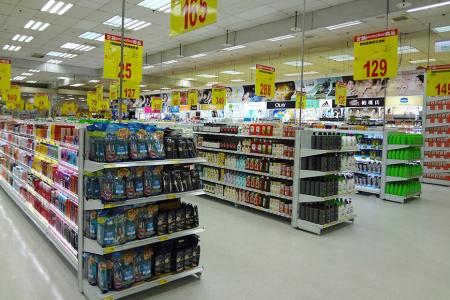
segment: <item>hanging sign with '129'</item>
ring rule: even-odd
[[[257,64],[256,66],[255,81],[255,95],[269,98],[273,98],[275,93],[275,79],[276,75],[275,72],[275,68],[268,66],[261,65]]]
[[[171,0],[171,6],[170,35],[175,36],[198,29],[200,28],[217,22],[217,0]]]
[[[429,66],[427,69],[426,78],[426,96],[450,96],[450,64],[446,65]]]
[[[396,77],[398,68],[398,29],[391,29],[385,31],[357,36],[354,37],[354,80],[361,80],[385,78],[391,78]]]

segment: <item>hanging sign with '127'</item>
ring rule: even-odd
[[[171,0],[170,36],[175,36],[198,29],[200,28],[217,22],[217,0]]]
[[[391,78],[396,77],[398,68],[398,29],[391,29],[385,31],[357,36],[354,37],[354,80],[361,80],[385,78]]]
[[[429,66],[427,69],[426,78],[426,96],[450,96],[450,64],[446,65]]]
[[[256,66],[255,81],[255,95],[269,98],[273,98],[275,93],[275,79],[276,75],[275,72],[275,68],[268,66],[261,65],[257,64]]]

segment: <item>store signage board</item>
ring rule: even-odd
[[[140,96],[140,89],[139,82],[135,81],[123,80],[122,93],[121,97],[123,98],[134,99],[138,99]]]
[[[374,98],[347,98],[346,102],[346,106],[349,107],[377,107],[384,106],[385,104],[385,99],[382,97],[378,97]]]
[[[151,100],[151,108],[153,113],[158,113],[162,111],[162,99],[159,97],[152,97]]]
[[[256,64],[255,79],[255,95],[258,96],[266,97],[270,99],[274,98],[275,92],[275,79],[276,77],[275,68],[267,66]]]
[[[0,59],[0,90],[9,90],[11,85],[10,86],[11,74],[11,63],[12,63],[10,59]]]
[[[335,96],[335,102],[336,106],[346,106],[347,87],[345,83],[341,81],[337,81],[336,83]]]
[[[306,109],[306,105],[307,101],[306,96],[306,92],[302,92],[298,91],[296,93],[296,103],[295,108],[298,109]]]
[[[103,100],[103,84],[97,84],[96,87],[96,95],[97,101],[99,101]]]
[[[192,31],[217,22],[217,4],[218,0],[194,0],[196,1],[188,0],[171,0],[170,36],[172,37]]]
[[[385,31],[367,34],[354,37],[354,79],[357,80],[375,79],[386,78],[392,78],[396,77],[398,69],[398,29],[391,29]]]
[[[212,104],[215,108],[217,110],[224,110],[224,109],[226,102],[227,99],[225,98],[227,97],[226,88],[223,86],[218,85],[214,85],[212,88]]]
[[[386,97],[385,101],[385,105],[389,107],[410,106],[423,106],[423,96],[421,95],[418,95],[414,96],[390,96]]]
[[[5,100],[6,104],[6,109],[10,109],[11,110],[16,109],[16,105],[18,105],[21,103],[23,103],[21,99],[21,95],[20,86],[15,85],[11,85],[9,89],[2,90],[2,98]]]
[[[175,91],[173,92],[172,93],[172,106],[176,107],[180,106],[180,99],[181,101],[180,93],[179,91]]]
[[[267,109],[292,109],[296,108],[296,100],[291,100],[293,101],[270,101],[266,102],[267,104]]]
[[[109,86],[109,97],[110,101],[116,100],[118,97],[118,84],[115,82],[111,82]]]
[[[198,91],[196,90],[189,90],[188,93],[188,103],[190,106],[192,111],[193,109],[194,111],[198,109]]]
[[[74,102],[63,102],[62,105],[61,110],[61,114],[64,115],[74,115],[77,113],[78,107],[76,103]]]
[[[98,105],[97,104],[97,96],[95,91],[88,91],[87,94],[87,103],[89,110],[89,112],[96,112],[97,110]]]
[[[45,94],[39,93],[34,95],[34,105],[37,110],[49,110],[50,108],[50,102],[48,98],[48,94]]]
[[[431,97],[436,96],[450,96],[450,64],[444,65],[430,66],[427,68],[426,79],[426,95]]]
[[[143,41],[126,37],[124,37],[124,53],[122,70],[123,68],[123,79],[140,83],[142,79],[143,47]],[[111,79],[119,79],[120,75],[121,37],[116,35],[109,34],[105,34],[104,47],[104,77]]]
[[[34,103],[25,103],[25,110],[28,111],[32,111],[34,108]]]

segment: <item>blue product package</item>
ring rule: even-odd
[[[87,211],[84,215],[84,232],[85,236],[91,239],[96,239],[97,235],[97,211],[93,210],[94,211]]]
[[[148,133],[147,143],[148,151],[150,159],[162,159],[166,157],[165,153],[164,144],[164,131],[152,125],[148,125],[146,129]]]
[[[99,213],[97,220],[97,242],[104,247],[106,246],[110,246],[118,244],[117,233],[117,227],[115,223],[116,219],[113,214],[113,210],[104,210]]]
[[[113,199],[113,194],[115,191],[113,188],[113,178],[112,171],[108,170],[105,174],[100,175],[99,179],[100,187],[100,199],[104,202],[112,201]]]
[[[138,210],[135,208],[130,208],[125,211],[125,235],[126,241],[132,241],[136,239],[137,235],[137,218]]]
[[[137,198],[144,196],[144,168],[142,167],[138,167],[134,169],[134,174],[135,174],[134,178],[134,182],[135,196]]]
[[[112,267],[110,262],[102,257],[97,257],[98,261],[98,268],[97,266],[98,271],[97,280],[98,286],[102,293],[105,293],[112,288],[111,275]]]
[[[148,146],[147,142],[148,134],[145,127],[140,124],[133,124],[129,127],[132,133],[130,137],[130,158],[133,160],[144,160],[149,158]]]
[[[97,259],[95,255],[87,253],[86,255],[87,275],[88,280],[89,284],[93,285],[97,285],[98,267],[97,263]]]
[[[117,244],[122,244],[126,242],[125,227],[125,215],[124,208],[118,208],[114,210],[114,222],[116,225],[116,239]]]
[[[135,280],[136,282],[145,280],[149,280],[152,276],[152,256],[153,252],[152,252],[151,248],[147,247],[148,248],[139,249],[136,256],[135,257],[134,264],[135,270],[134,274]]]
[[[116,170],[114,175],[112,179],[112,200],[117,201],[125,200],[126,198],[126,186],[125,177],[128,173],[127,174],[128,170],[126,169],[119,169],[121,170]]]
[[[151,175],[151,179],[152,191],[151,195],[158,195],[162,193],[161,180],[161,173],[163,168],[160,166],[152,168]]]

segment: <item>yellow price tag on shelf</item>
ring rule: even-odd
[[[168,283],[169,281],[165,279],[161,279],[158,281],[159,285],[162,285]]]
[[[114,82],[110,84],[109,89],[109,97],[110,101],[112,101],[118,99],[118,84],[115,82]]]
[[[345,83],[341,81],[337,81],[336,83],[335,92],[335,102],[336,106],[346,106],[346,102],[347,88]]]
[[[226,88],[222,86],[213,86],[212,89],[212,105],[214,105],[216,110],[223,110],[225,106],[226,102],[227,98],[226,100],[227,93],[226,92]]]
[[[165,197],[168,199],[173,199],[177,198],[177,195],[173,194],[169,194]]]
[[[162,236],[160,236],[158,237],[159,241],[164,241],[168,240],[168,236],[164,235]]]
[[[104,254],[109,254],[115,251],[115,247],[113,246],[108,246],[110,247],[105,247],[104,250]]]
[[[162,99],[159,97],[152,97],[151,100],[151,104],[152,112],[161,112],[162,108]]]
[[[296,91],[296,103],[295,108],[298,109],[306,109],[306,92],[302,92],[298,91],[297,93]]]
[[[49,110],[50,108],[50,102],[47,94],[35,94],[34,99],[34,105],[36,109],[41,110]]]
[[[426,95],[431,97],[436,96],[450,96],[450,64],[446,64],[448,65],[443,65],[431,66],[427,68],[426,79]]]
[[[114,300],[114,297],[112,296],[107,296],[102,299],[104,300]]]
[[[87,94],[87,103],[89,110],[89,112],[96,112],[97,110],[98,105],[97,104],[97,96],[95,91],[88,91]]]
[[[201,0],[197,1],[181,0],[171,0],[171,7],[170,30],[170,36],[175,36],[198,29],[200,28],[217,22],[217,0]]]
[[[179,91],[175,91],[173,92],[172,93],[172,106],[180,106],[180,102],[181,96]]]
[[[124,80],[134,81],[139,83],[142,79],[142,69],[143,47],[143,41],[126,37],[124,39],[124,51],[122,71]],[[119,79],[121,68],[120,62],[121,42],[121,37],[116,35],[109,34],[105,34],[104,45],[104,78]]]
[[[391,29],[385,31],[357,36],[354,37],[354,80],[361,80],[385,78],[393,78],[397,76],[398,64],[398,29]]]
[[[275,79],[276,77],[275,68],[267,66],[256,64],[255,83],[255,95],[269,98],[273,98],[275,93]]]
[[[0,59],[0,90],[9,90],[11,86],[10,82],[11,80],[11,60],[9,59]]]
[[[134,99],[138,99],[140,96],[140,89],[139,82],[131,81],[127,80],[123,80],[122,93],[122,98]]]

